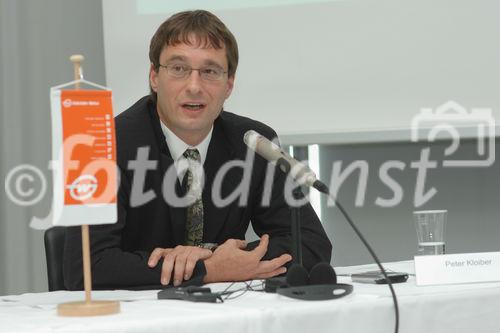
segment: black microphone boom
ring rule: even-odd
[[[395,312],[395,333],[398,333],[399,325],[399,311],[397,298],[391,281],[388,276],[385,269],[370,245],[356,226],[350,217],[347,212],[330,191],[328,187],[324,183],[317,181],[317,186],[313,186],[319,191],[325,194],[334,201],[336,206],[340,211],[356,234],[360,239],[376,263],[383,275],[387,283],[390,290],[393,301]]]
[[[399,311],[397,298],[392,284],[385,270],[377,256],[362,234],[358,229],[346,211],[330,191],[326,185],[317,179],[316,175],[309,168],[286,153],[277,145],[270,141],[266,138],[253,130],[249,130],[245,134],[243,139],[246,145],[251,149],[271,163],[279,166],[282,171],[289,174],[298,184],[316,188],[320,192],[325,194],[334,201],[336,206],[340,211],[356,234],[360,239],[376,263],[383,275],[389,287],[393,301],[395,312],[395,333],[398,333],[399,325]]]

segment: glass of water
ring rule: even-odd
[[[417,211],[413,212],[414,219],[417,235],[418,246],[417,255],[434,255],[445,254],[445,240],[444,236],[447,214],[447,210],[427,210],[425,211]]]

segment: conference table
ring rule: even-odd
[[[84,300],[84,293],[66,291],[0,296],[0,332],[18,333],[25,332],[90,332],[94,333],[151,332],[236,332],[240,333],[297,332],[394,332],[394,311],[392,299],[387,285],[383,285],[352,283],[349,274],[376,269],[375,264],[335,268],[340,282],[353,284],[354,290],[352,294],[339,299],[324,301],[300,301],[276,294],[259,291],[262,281],[250,281],[253,291],[237,292],[221,303],[199,303],[176,300],[157,300],[158,290],[136,291],[115,290],[111,291],[95,291],[91,294],[95,300],[120,300],[122,309],[119,314],[95,317],[61,317],[56,314],[57,303]],[[400,333],[464,332],[500,332],[500,283],[487,283],[421,287],[415,285],[414,274],[405,282],[394,285],[400,308]],[[384,264],[385,269],[414,273],[413,260]],[[212,291],[241,290],[246,284],[217,283],[208,285]]]

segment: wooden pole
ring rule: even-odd
[[[90,255],[89,226],[87,225],[81,225],[82,237],[82,244],[83,266],[84,279],[85,301],[88,303],[92,302],[91,301],[92,280],[91,275],[91,266]]]
[[[84,60],[85,59],[83,55],[72,55],[69,60],[73,63],[74,69],[74,80],[84,79],[83,78],[83,73],[82,69],[81,64]],[[75,88],[76,90],[80,89],[80,84],[79,82],[75,84]]]
[[[81,225],[82,245],[83,267],[84,280],[85,300],[86,304],[91,302],[91,294],[92,286],[91,271],[90,250],[89,229],[89,225]],[[82,67],[81,65],[84,59],[84,55],[72,55],[69,60],[73,63],[74,71],[74,79],[76,80],[83,79],[82,71]],[[78,81],[75,85],[76,90],[80,89],[80,84]]]
[[[90,316],[114,314],[120,312],[120,304],[116,301],[92,301],[91,298],[92,282],[91,267],[90,248],[89,225],[81,225],[82,243],[83,271],[84,280],[85,302],[74,302],[59,304],[58,307],[58,314],[62,316]],[[74,67],[74,79],[76,80],[83,79],[82,69],[81,64],[85,57],[81,55],[72,55],[70,59]],[[75,85],[76,90],[80,89],[80,84],[78,81]]]

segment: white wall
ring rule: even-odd
[[[316,140],[339,142],[338,136],[317,137],[317,134],[354,133],[343,140],[355,142],[360,134],[364,141],[380,141],[381,136],[392,140],[409,138],[408,132],[395,130],[409,128],[412,117],[424,107],[434,108],[449,100],[454,100],[467,107],[490,107],[500,119],[500,99],[497,91],[500,86],[500,44],[497,40],[500,33],[500,2],[487,0],[467,1],[445,0],[389,0],[303,1],[303,4],[285,5],[301,1],[269,1],[267,6],[261,7],[261,2],[223,2],[132,0],[108,0],[103,3],[104,36],[107,80],[114,89],[116,112],[120,113],[148,91],[147,75],[149,66],[148,55],[149,40],[156,29],[173,11],[193,8],[193,3],[205,3],[202,8],[212,9],[234,33],[239,43],[241,58],[233,95],[226,104],[227,109],[262,121],[274,127],[286,143],[294,141],[293,135],[303,134],[299,140],[312,143]],[[309,134],[316,134],[312,140],[308,139]]]

